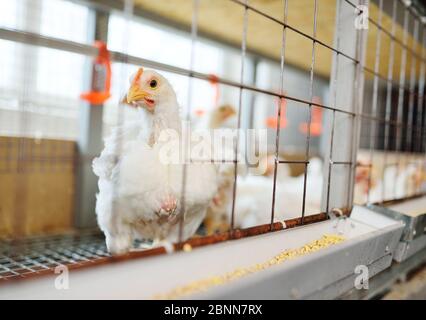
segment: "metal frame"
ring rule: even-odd
[[[95,227],[97,223],[95,214],[96,194],[98,189],[97,184],[97,177],[93,174],[92,167],[92,159],[96,157],[101,151],[103,147],[102,133],[103,125],[103,105],[93,105],[86,102],[81,102],[79,119],[80,127],[79,137],[77,142],[78,152],[77,178],[76,189],[75,214],[75,226],[81,228]],[[94,39],[107,42],[108,32],[108,15],[102,12],[97,11],[92,18],[93,32],[89,37],[93,43]],[[91,65],[86,65],[85,87],[93,91],[94,77],[93,71]]]
[[[375,205],[369,205],[368,207],[375,211],[398,221],[402,221],[405,225],[404,231],[401,238],[401,241],[406,241],[408,242],[420,237],[421,237],[425,230],[426,226],[426,208],[425,210],[425,214],[414,217],[396,211],[389,208]]]
[[[223,78],[217,78],[218,83],[240,89],[239,109],[241,109],[243,92],[260,93],[301,103],[305,107],[309,108],[308,124],[310,124],[312,106],[319,107],[331,113],[330,139],[326,177],[324,184],[325,195],[323,219],[336,207],[351,210],[353,189],[342,192],[341,185],[353,186],[354,176],[357,167],[356,156],[360,131],[360,121],[365,118],[376,123],[381,122],[388,126],[395,125],[399,135],[404,125],[401,116],[405,90],[410,90],[412,106],[416,97],[423,102],[424,87],[415,93],[413,84],[416,78],[411,77],[410,86],[405,86],[405,63],[402,63],[399,84],[399,105],[398,120],[382,119],[377,114],[377,102],[378,80],[384,78],[378,73],[379,57],[376,51],[376,63],[373,71],[365,66],[366,32],[358,32],[350,28],[352,20],[347,17],[355,17],[356,13],[348,9],[369,2],[361,0],[356,2],[337,0],[339,14],[336,24],[336,36],[334,46],[329,46],[316,37],[316,18],[319,2],[315,0],[313,37],[287,24],[287,20],[279,21],[249,4],[248,0],[228,0],[244,7],[244,29],[241,48],[241,61],[244,62],[247,56],[246,37],[248,21],[247,16],[250,11],[280,25],[283,30],[282,47],[280,64],[281,68],[281,85],[285,74],[285,31],[289,29],[312,41],[312,57],[310,71],[310,99],[301,99],[284,94],[282,84],[278,93],[244,83],[244,67],[241,68],[240,81],[233,81]],[[90,56],[96,56],[97,51],[93,46],[39,35],[34,33],[2,28],[0,32],[0,38],[26,44],[58,49]],[[330,93],[334,100],[329,104],[319,104],[312,101],[315,69],[315,46],[321,46],[333,52],[334,56]],[[112,60],[128,64],[141,65],[186,76],[191,80],[193,78],[210,81],[211,75],[193,70],[193,54],[191,54],[191,63],[189,69],[181,68],[118,52],[111,52]],[[282,222],[274,222],[274,205],[271,214],[271,223],[266,226],[259,226],[250,230],[238,230],[234,228],[234,213],[237,184],[237,171],[235,169],[233,191],[233,205],[230,232],[213,237],[211,243],[282,229]],[[280,163],[301,163],[305,165],[302,211],[296,225],[302,225],[316,219],[305,216],[306,190],[310,151],[310,129],[307,134],[305,160],[283,161],[278,160],[279,134],[279,125],[276,138],[273,203],[275,202],[276,176],[277,168]],[[381,15],[378,21],[370,20],[381,32],[391,38],[393,47],[396,43],[402,46],[405,59],[408,53],[421,62],[424,71],[425,56],[420,56],[411,48],[407,47],[408,26],[407,21],[409,12],[415,18],[419,27],[420,18],[407,9],[405,13],[405,35],[402,41],[396,38],[393,31],[390,32],[381,27]],[[91,158],[99,149],[99,125],[90,135],[87,126],[81,138],[82,156]],[[364,72],[374,74],[374,83],[373,110],[372,114],[365,114],[362,109],[363,101]],[[97,106],[84,106],[82,114],[86,124],[99,124],[103,110]],[[192,51],[199,35],[197,23],[198,0],[193,0],[194,6],[191,29]],[[352,126],[344,128],[336,128],[336,115],[343,115],[351,118]],[[336,136],[352,148],[335,150],[333,147],[337,140]],[[333,168],[347,166],[347,173],[332,175]],[[93,190],[93,180],[89,182],[83,181],[81,186],[86,186],[89,190]],[[391,77],[384,79],[390,89],[395,83]],[[344,83],[345,92],[337,92],[340,84]],[[349,154],[349,161],[338,158],[344,154]],[[79,224],[86,225],[94,223],[80,220]],[[181,240],[175,249],[180,249],[184,246]],[[241,112],[239,112],[238,128],[241,126]],[[285,4],[285,17],[289,13]],[[345,94],[351,97],[348,104]],[[333,185],[334,178],[340,182]],[[88,1],[99,5],[98,1]],[[234,154],[238,153],[238,144]],[[376,149],[371,146],[371,153]],[[158,253],[164,250],[153,250]],[[403,151],[400,144],[398,150]],[[236,169],[238,163],[234,161]],[[182,182],[185,186],[185,177]],[[88,216],[82,211],[84,217]],[[342,8],[345,2],[346,8]],[[199,244],[205,244],[202,240]],[[423,118],[426,113],[422,112]],[[87,208],[94,204],[90,203]],[[374,139],[374,134],[370,137]]]
[[[420,25],[424,37],[426,33],[423,17],[405,1],[399,0],[394,1],[391,9],[388,1],[386,4],[386,11],[392,11],[392,26],[391,31],[384,28],[381,21],[382,13],[385,7],[382,0],[377,0],[380,11],[378,22],[369,17],[369,22],[377,28],[378,32],[376,40],[376,58],[374,70],[364,66],[364,71],[374,76],[373,100],[372,112],[368,113],[361,110],[358,116],[363,121],[369,121],[370,125],[370,129],[373,133],[369,132],[370,141],[369,145],[370,153],[370,164],[373,160],[373,154],[377,148],[376,144],[378,135],[377,130],[378,123],[385,126],[384,141],[384,158],[385,162],[384,169],[382,173],[382,181],[385,181],[385,170],[388,166],[397,165],[398,170],[397,174],[400,174],[400,167],[403,162],[401,156],[402,152],[408,156],[424,155],[424,151],[422,146],[415,146],[407,150],[406,146],[410,144],[413,136],[417,135],[420,144],[421,138],[425,133],[422,124],[424,121],[423,103],[424,99],[424,68],[425,61],[424,51],[425,43],[422,39],[422,51],[420,55],[415,52],[415,48],[409,47],[407,42],[410,31],[408,30],[410,17],[414,20],[412,33],[414,40],[418,41],[419,27]],[[380,51],[381,35],[388,37],[391,43],[387,78],[379,74],[380,57],[377,53]],[[377,113],[377,106],[378,84],[379,79],[387,83],[386,98],[385,119],[381,118]],[[399,75],[399,82],[394,81],[393,76],[394,54],[396,44],[402,48],[402,60]],[[397,20],[398,4],[404,8],[403,23],[403,39],[398,39],[395,35]],[[391,92],[393,87],[398,88],[398,104],[396,121],[391,119]],[[408,110],[409,118],[405,124],[402,117],[405,95],[408,91],[409,96]],[[410,83],[406,86],[406,71],[407,53],[411,58]],[[413,62],[420,62],[419,88],[415,93],[416,73]],[[417,124],[413,123],[413,107],[416,98],[419,106]],[[398,152],[397,163],[390,164],[386,161],[390,152]],[[396,138],[396,145],[394,151],[390,139],[390,133],[395,126]],[[371,169],[370,171],[367,203],[370,203],[371,181]],[[403,130],[410,132],[405,137],[407,144],[403,144],[402,135]],[[383,188],[382,203],[391,199],[385,199],[385,188]],[[356,5],[351,1],[346,0],[344,1],[356,9]],[[394,184],[394,199],[397,199],[396,190],[396,184]],[[417,43],[413,42],[413,46]],[[418,193],[422,191],[417,190]]]
[[[344,6],[342,2],[336,0],[337,12],[334,41],[338,49],[343,48],[356,58],[357,64],[336,52],[333,57],[333,62],[330,83],[330,95],[334,105],[344,105],[346,101],[352,101],[346,108],[352,112],[348,121],[336,127],[336,111],[331,112],[331,124],[327,123],[326,132],[330,137],[330,141],[327,145],[325,153],[328,164],[324,169],[326,179],[325,184],[326,190],[323,203],[323,211],[330,212],[331,208],[351,207],[353,188],[353,178],[355,174],[358,143],[360,133],[358,115],[362,107],[364,84],[364,69],[366,34],[365,30],[354,30],[352,18],[353,12],[349,6]],[[349,169],[348,173],[338,172],[333,175],[333,170],[336,166]],[[368,2],[360,1],[360,5],[368,5]],[[336,179],[336,183],[332,184],[332,178]],[[348,189],[341,187],[347,185]]]
[[[392,204],[386,207],[374,205],[369,205],[369,208],[383,215],[404,223],[404,229],[400,240],[394,254],[394,259],[398,262],[404,261],[412,256],[426,247],[426,210],[425,208],[424,213],[416,216],[411,216],[402,212],[396,211],[397,209],[392,207]],[[421,197],[420,199],[417,201],[421,201]]]
[[[50,38],[31,33],[12,30],[0,29],[0,38],[1,38],[28,44],[43,46],[89,55],[96,55],[96,50],[91,46],[78,43]],[[272,92],[240,83],[219,78],[219,83],[254,92],[262,93],[275,96],[281,99],[287,99],[305,104],[309,106],[314,105],[333,112],[333,119],[336,113],[340,113],[355,117],[358,116],[382,121],[376,117],[357,113],[356,111],[348,111],[340,107],[340,104],[335,103],[334,106],[326,105],[321,105],[308,100],[300,99],[279,93]],[[195,71],[171,66],[117,52],[111,52],[112,59],[115,61],[127,62],[133,64],[149,66],[155,68],[205,80],[210,80],[210,75],[199,73]],[[324,45],[323,43],[314,37],[309,36],[282,22],[277,21],[283,26],[283,30],[290,28],[294,31],[312,40],[313,44],[313,57],[311,71],[311,87],[313,83],[314,53],[315,44]],[[352,62],[356,65],[360,65],[359,58],[352,58],[338,48],[328,48],[335,53],[336,57],[341,56]],[[333,165],[338,165],[342,164],[351,166],[352,170],[356,167],[353,160],[346,163],[331,160],[332,149],[330,150],[329,173]],[[239,1],[233,1],[239,4],[245,6],[245,11],[250,10],[269,19],[275,19],[261,12],[255,8]],[[305,182],[304,190],[306,189],[306,176],[308,160],[305,160]],[[361,94],[362,91],[361,81],[356,81],[359,85],[358,89]],[[307,140],[307,156],[309,156],[309,134]],[[327,212],[331,209],[327,200],[326,210]],[[331,179],[331,173],[328,178],[328,186],[330,185]],[[334,136],[334,130],[331,130],[332,140]],[[357,77],[362,76],[362,72],[358,72]],[[363,65],[363,71],[368,71]],[[335,42],[339,44],[338,37]],[[304,215],[303,208],[302,210],[302,218]],[[348,199],[352,198],[349,193]],[[327,197],[329,201],[329,191]],[[377,72],[375,72],[377,80]],[[306,195],[304,191],[304,198]],[[336,74],[338,73],[336,68]]]

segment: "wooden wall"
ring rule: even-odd
[[[75,171],[76,145],[74,141],[68,141],[11,137],[0,137],[0,238],[9,237],[16,238],[16,237],[60,232],[71,229],[73,222]]]

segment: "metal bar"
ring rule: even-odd
[[[178,243],[182,243],[183,239],[184,225],[185,221],[186,201],[187,172],[187,164],[188,152],[187,148],[190,146],[191,140],[187,133],[183,133],[182,135],[185,142],[184,143],[185,160],[183,166],[182,184],[181,205],[179,224]],[[193,12],[192,12],[191,35],[191,42],[190,65],[190,69],[192,70],[194,65],[195,55],[195,45],[197,40],[199,4],[199,0],[193,0],[192,5]],[[192,91],[193,79],[189,77],[188,89],[187,94],[187,105],[186,120],[188,124],[191,115],[192,95]]]
[[[392,86],[393,74],[394,60],[395,42],[393,38],[391,38],[389,59],[388,64],[388,76],[389,82],[387,82],[386,93],[385,117],[385,121],[386,121],[390,121],[391,117],[391,111],[392,107],[391,103],[392,97]],[[390,122],[385,122],[384,145],[384,164],[382,174],[382,182],[384,187],[386,184],[385,177],[385,173],[387,164],[387,160],[389,145]],[[396,22],[397,6],[397,2],[393,0],[392,21],[391,33],[394,37],[396,30]],[[382,201],[384,201],[386,196],[385,193],[385,189],[383,186],[382,191]]]
[[[97,186],[97,177],[93,174],[92,165],[92,159],[102,151],[103,145],[102,135],[103,125],[103,104],[99,105],[93,105],[87,102],[81,101],[79,111],[79,134],[77,142],[78,151],[77,160],[79,165],[76,166],[77,174],[77,183],[75,201],[74,226],[82,228],[93,227],[97,225],[95,213]],[[90,43],[94,40],[100,40],[106,42],[108,37],[108,22],[109,16],[104,13],[95,12],[91,26]],[[91,62],[86,62],[85,87],[89,90],[97,90],[93,87],[95,84],[94,79],[96,75]]]
[[[338,81],[336,81],[335,70],[332,74],[333,79],[330,82],[330,87],[336,87],[337,92],[330,91],[331,100],[336,93],[336,104],[346,101],[350,101],[350,111],[356,114],[350,119],[348,119],[349,125],[345,125],[338,121],[339,126],[335,126],[333,137],[339,139],[339,148],[332,150],[332,158],[340,159],[344,162],[352,162],[348,169],[347,175],[342,168],[342,172],[330,172],[332,167],[328,165],[324,167],[324,172],[334,175],[332,179],[328,180],[328,174],[324,174],[324,189],[328,191],[323,195],[322,208],[326,211],[334,207],[338,208],[342,206],[352,207],[354,194],[355,178],[359,140],[361,130],[360,126],[360,122],[362,111],[364,88],[364,74],[365,58],[367,38],[367,30],[364,29],[356,30],[353,25],[354,12],[340,1],[340,12],[338,16],[340,20],[336,20],[339,24],[339,28],[336,27],[335,39],[336,43],[339,34],[340,47],[344,46],[346,51],[351,52],[357,59],[361,63],[355,64],[351,63],[343,59],[335,59],[337,63],[332,63],[337,67],[338,63]],[[368,1],[358,0],[358,5],[368,5]],[[333,117],[339,116],[339,114],[334,114]],[[340,186],[348,186],[348,188],[343,188]],[[328,148],[334,148],[330,144]],[[348,154],[350,159],[346,160]],[[330,157],[329,154],[323,157]]]
[[[370,121],[370,163],[373,164],[373,152],[376,148],[376,131],[377,125],[374,121]],[[381,28],[379,28],[377,33],[376,40],[375,64],[374,69],[375,74],[378,74],[379,73],[380,61],[381,39]],[[373,89],[372,106],[372,113],[375,117],[379,116],[376,114],[378,113],[377,108],[378,92],[379,78],[375,75],[374,77]],[[368,181],[367,203],[371,202],[370,201],[372,170],[369,170]],[[383,0],[379,0],[379,14],[378,19],[380,27],[382,25],[383,5]]]
[[[405,130],[406,134],[406,151],[414,152],[413,143],[413,139],[415,134],[414,117],[415,88],[416,76],[416,71],[417,63],[415,55],[411,55],[411,65],[410,74],[409,93],[408,110],[407,129]],[[413,29],[413,40],[412,44],[413,48],[413,51],[415,51],[418,42],[419,32],[419,21],[415,18]],[[407,159],[406,157],[405,163]]]
[[[383,81],[388,82],[395,86],[399,86],[400,85],[399,83],[392,80],[383,76],[379,73],[365,66],[364,65],[364,70],[371,74],[375,77],[377,77]],[[408,91],[409,89],[409,87],[407,86],[403,86],[404,89]]]
[[[419,153],[423,153],[422,130],[422,125],[423,125],[422,121],[425,113],[423,112],[424,107],[423,102],[424,104],[424,98],[425,76],[425,62],[421,61],[420,69],[418,86],[417,117],[416,121],[417,125],[417,147],[415,151]],[[426,37],[426,30],[424,26],[422,26],[422,46],[421,55],[423,56],[425,55]],[[421,167],[421,170],[425,170],[424,169],[426,162],[424,156],[420,163]],[[417,193],[421,192],[422,186],[418,185]]]
[[[271,229],[274,222],[275,209],[276,193],[277,173],[279,161],[279,148],[280,138],[281,118],[281,114],[282,110],[281,105],[283,100],[281,98],[277,107],[278,111],[277,119],[278,119],[276,128],[275,147],[275,159],[274,163],[273,184],[272,200],[271,219]],[[286,27],[284,24],[282,32],[281,59],[280,70],[280,86],[279,90],[280,94],[283,94],[284,88],[284,76],[285,54],[286,32]],[[287,24],[288,6],[288,0],[284,0],[284,23]]]
[[[75,42],[48,37],[33,33],[9,29],[0,28],[0,39],[8,40],[31,45],[36,45],[86,55],[93,56],[97,56],[97,49],[91,46]],[[110,51],[110,56],[112,61],[136,65],[143,65],[147,67],[185,76],[191,77],[206,81],[211,81],[211,75],[154,61],[138,57],[115,51]],[[324,109],[338,112],[350,115],[355,115],[347,111],[343,108],[333,108],[327,105],[321,104],[316,102],[298,98],[268,90],[265,90],[257,87],[218,77],[216,80],[220,84],[276,97],[282,99],[287,99],[296,102],[320,107]]]
[[[425,62],[426,62],[426,59],[417,55],[415,52],[412,52],[411,48],[408,47],[404,41],[402,41],[395,37],[395,34],[390,33],[387,29],[380,26],[378,22],[377,22],[373,19],[369,17],[368,18],[369,22],[376,26],[378,28],[385,34],[391,38],[391,40],[393,40],[399,44],[405,49],[409,51],[413,54],[419,59]],[[361,15],[364,12],[358,8],[352,1],[348,0],[343,0],[347,3],[353,7],[359,10]],[[405,6],[407,6],[406,5],[403,0],[397,0],[401,3]],[[421,21],[422,17],[420,16],[416,16],[416,19],[418,19]],[[408,11],[410,11],[409,7],[408,6]]]
[[[330,142],[329,157],[328,173],[327,182],[327,190],[326,207],[326,211],[329,215],[330,199],[331,177],[332,175],[332,166],[333,160],[332,162],[333,152],[334,139],[335,119],[335,113],[334,111],[332,115],[331,134]],[[337,68],[337,63],[336,65],[336,70]],[[336,75],[337,77],[337,73],[336,71]]]
[[[333,156],[334,135],[335,125],[335,113],[333,110],[332,117],[330,140],[328,159],[328,171],[326,189],[326,210],[327,214],[329,213],[330,193],[331,183]],[[334,78],[330,90],[330,94],[333,100],[333,105],[337,104],[337,83],[339,73],[338,69],[339,63],[339,54],[336,52],[334,55],[333,67],[334,73]],[[340,48],[340,35],[341,31],[340,26],[342,11],[341,5],[341,1],[337,0],[336,3],[337,8],[336,9],[336,40],[335,40],[337,48]]]
[[[278,163],[283,164],[309,164],[310,162],[311,161],[301,160],[278,160]]]
[[[352,165],[353,162],[351,161],[330,161],[330,164],[333,165]]]
[[[31,45],[44,47],[54,49],[85,55],[90,56],[96,56],[99,50],[91,45],[89,45],[80,43],[72,41],[62,39],[58,39],[41,35],[35,33],[6,28],[0,28],[0,39]]]
[[[312,45],[311,61],[310,74],[310,101],[314,100],[313,99],[314,91],[314,79],[315,57],[315,46],[316,42],[313,40]],[[305,151],[305,160],[307,161],[309,160],[310,148],[311,131],[312,109],[312,104],[309,104],[309,108],[307,126],[306,150]],[[308,167],[308,163],[305,164],[304,173],[303,198],[302,199],[302,213],[301,220],[303,225],[305,213],[306,207],[306,197],[307,183]],[[317,7],[318,5],[317,0],[314,0],[314,6],[313,37],[316,38],[317,28]]]
[[[408,147],[411,152],[413,147],[411,146],[412,140],[412,136],[414,133],[414,123],[413,125],[414,117],[414,96],[416,77],[416,59],[412,54],[411,61],[410,80],[409,89],[409,93],[408,116],[408,125],[411,126],[411,132],[407,131],[406,136],[406,142]],[[413,49],[415,48],[418,41],[419,26],[419,22],[415,19],[413,30]]]
[[[248,26],[248,7],[247,9],[248,0],[245,0],[244,14],[243,19],[243,30],[241,48],[241,62],[240,83],[242,84],[244,81],[244,69],[246,53],[247,32]],[[231,233],[233,234],[234,229],[235,225],[235,209],[238,174],[238,168],[236,163],[234,166],[234,179],[232,195],[232,200],[231,223]],[[239,92],[238,113],[237,136],[235,150],[234,155],[236,160],[238,158],[240,133],[239,135],[241,124],[241,117],[242,101],[243,89],[241,86]]]
[[[400,82],[398,94],[397,121],[402,122],[402,118],[404,98],[404,94],[405,94],[404,90],[406,66],[407,54],[407,50],[405,47],[407,42],[408,34],[408,23],[409,13],[407,10],[404,12],[403,35],[403,42],[405,46],[402,49],[402,60],[400,68],[400,77],[399,82]],[[396,151],[401,153],[402,143],[402,139],[400,139],[401,132],[401,128],[397,126],[396,131]],[[394,186],[394,197],[396,197],[396,183]],[[398,154],[398,162],[400,165],[400,154]],[[397,171],[397,176],[399,173],[399,165]]]
[[[424,160],[426,164],[426,106],[425,101],[426,99],[423,99],[423,102],[421,107],[423,111],[423,116],[421,120],[422,121],[423,121],[421,136],[422,137],[421,142],[422,140],[421,147],[421,152],[424,153]],[[426,84],[424,82],[423,89],[423,91]],[[424,33],[426,33],[425,27],[423,30]],[[422,166],[425,167],[425,164]],[[425,48],[425,46],[422,47]],[[424,71],[423,74],[424,76]]]
[[[188,160],[192,163],[240,163],[239,161],[235,159],[231,160],[227,159],[211,159],[207,160],[203,159],[192,159],[192,158]]]
[[[113,150],[114,159],[114,163],[117,164],[118,158],[117,156],[123,154],[123,140],[124,136],[123,132],[124,114],[124,108],[118,108],[118,113],[116,119],[116,124],[115,124],[117,132],[115,136],[115,144]],[[126,17],[125,31],[124,35],[129,35],[130,22],[133,16],[134,5],[133,0],[124,0],[124,13]],[[121,181],[120,177],[121,173],[121,170],[118,170],[116,179],[114,179],[112,187],[112,193],[111,202],[112,212],[117,212],[117,208],[118,204],[116,201],[113,201],[118,195],[120,188]],[[120,75],[122,79],[127,73],[127,61],[123,61],[124,63],[120,69]],[[123,46],[125,51],[128,51],[129,47],[129,36],[123,36]],[[109,235],[105,234],[106,238],[106,242],[109,242]]]

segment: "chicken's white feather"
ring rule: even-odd
[[[175,139],[181,140],[181,122],[175,93],[167,80],[157,73],[149,70],[142,73],[141,68],[131,81],[131,87],[124,102],[141,109],[141,118],[114,129],[111,134],[105,141],[105,147],[100,156],[93,161],[93,171],[99,177],[96,210],[99,225],[105,234],[107,246],[111,253],[118,254],[129,251],[135,238],[174,242],[178,240],[180,212],[182,208],[184,217],[183,241],[193,235],[204,218],[207,207],[217,190],[218,178],[216,165],[209,163],[186,163],[186,172],[185,197],[182,198],[184,163],[172,163],[165,161],[162,157],[163,148],[180,148],[180,144],[160,140],[163,130],[173,130],[178,134]],[[152,88],[154,78],[158,87]],[[180,199],[185,199],[184,206]],[[171,150],[176,153],[182,150]]]

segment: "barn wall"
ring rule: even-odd
[[[61,232],[71,229],[73,222],[75,167],[76,146],[74,141],[22,138],[1,136],[0,141],[0,237],[23,236]]]

